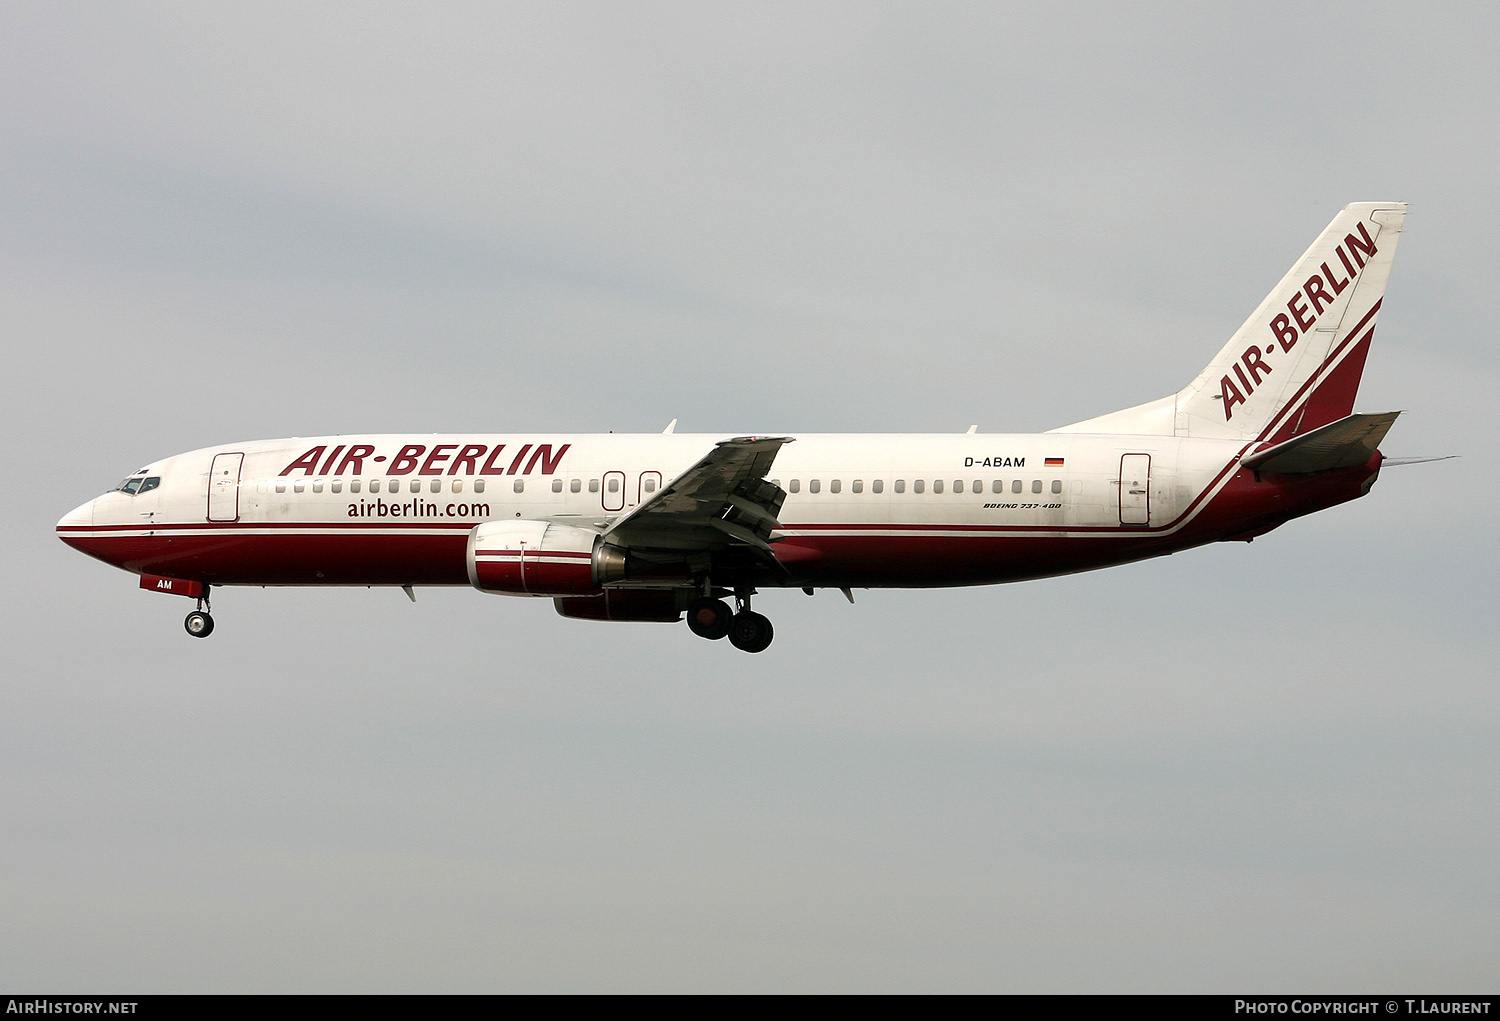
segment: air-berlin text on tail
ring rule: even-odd
[[[554,474],[572,444],[561,445],[524,443],[510,453],[505,445],[438,443],[429,448],[423,444],[402,445],[393,457],[376,453],[376,447],[370,444],[320,445],[309,449],[280,472],[281,477],[299,471],[306,476],[376,473],[386,475],[505,475]],[[365,468],[366,460],[381,467]]]
[[[1335,254],[1344,271],[1343,275],[1330,266],[1332,260],[1322,262],[1318,271],[1312,274],[1286,304],[1287,312],[1274,315],[1269,324],[1270,333],[1283,352],[1290,352],[1301,337],[1314,328],[1319,318],[1355,280],[1369,258],[1376,254],[1377,248],[1364,223],[1357,223],[1358,234],[1346,234],[1343,242],[1336,247]],[[1233,367],[1234,376],[1224,375],[1221,380],[1221,397],[1226,421],[1232,418],[1234,405],[1246,403],[1248,397],[1273,370],[1264,357],[1272,354],[1276,347],[1269,343],[1263,348],[1252,344]]]

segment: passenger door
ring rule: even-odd
[[[236,452],[216,454],[211,467],[208,490],[207,520],[211,522],[234,522],[238,520],[238,495],[240,474],[244,455]]]
[[[1147,454],[1126,454],[1121,457],[1119,484],[1119,517],[1121,525],[1148,525],[1150,517],[1150,500],[1149,485],[1151,456]]]

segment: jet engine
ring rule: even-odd
[[[625,551],[604,543],[601,536],[592,530],[536,520],[488,521],[472,529],[467,546],[467,566],[470,583],[481,591],[502,594],[551,597],[597,595],[605,584],[624,578]]]

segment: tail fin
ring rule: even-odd
[[[1407,208],[1403,202],[1353,203],[1342,210],[1199,376],[1175,396],[1055,430],[1070,432],[1142,433],[1283,441],[1350,415]]]

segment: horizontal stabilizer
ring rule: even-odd
[[[1296,474],[1305,474],[1367,464],[1400,412],[1354,414],[1240,459],[1242,465],[1255,471]]]
[[[1383,459],[1381,468],[1432,462],[1456,458],[1461,455],[1441,455],[1443,456],[1388,458]]]

